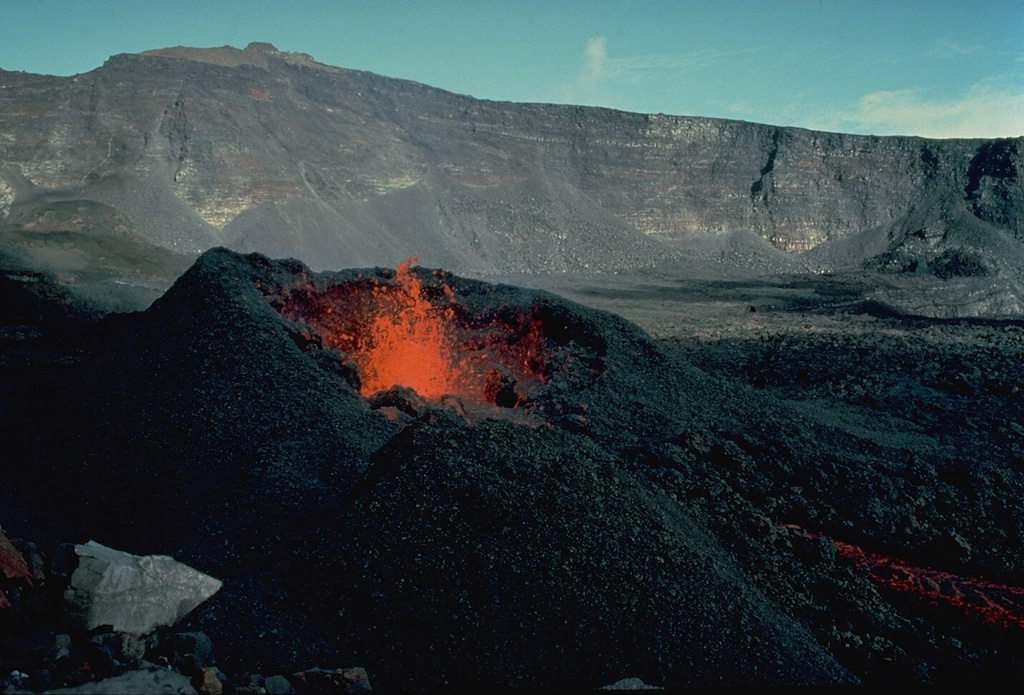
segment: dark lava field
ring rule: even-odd
[[[62,297],[8,285],[0,319],[0,423],[4,443],[3,528],[8,537],[32,540],[50,558],[59,544],[95,541],[130,552],[167,554],[225,582],[223,588],[174,629],[204,632],[213,641],[227,692],[247,683],[246,674],[291,673],[311,667],[364,667],[378,692],[593,689],[631,677],[659,687],[1002,685],[1024,681],[1024,474],[1024,321],[903,316],[873,297],[872,280],[860,274],[710,277],[662,271],[641,276],[549,277],[513,285],[485,283],[422,267],[313,272],[300,263],[215,249],[204,254],[148,311],[102,317],[78,315]],[[427,357],[375,353],[411,313],[415,335],[440,346],[439,380],[375,390],[367,385],[379,358],[405,365]],[[3,621],[4,669],[27,669],[48,610],[28,607],[22,622]]]

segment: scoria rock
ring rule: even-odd
[[[22,579],[30,585],[33,583],[33,578],[31,573],[25,560],[8,538],[0,531],[0,572],[8,579]]]
[[[20,579],[32,586],[33,578],[26,562],[22,556],[6,536],[0,530],[0,575],[8,580]],[[4,591],[0,587],[0,610],[12,608],[11,603]]]

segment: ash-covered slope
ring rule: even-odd
[[[0,496],[6,530],[47,543],[94,540],[136,553],[167,553],[225,581],[224,588],[189,619],[213,638],[226,672],[286,673],[314,664],[357,663],[368,669],[375,687],[405,691],[448,687],[593,688],[629,676],[668,686],[998,681],[1022,676],[1019,629],[880,589],[867,572],[839,556],[832,542],[794,529],[793,524],[914,563],[1021,586],[1024,574],[1016,544],[1021,522],[1011,503],[1024,493],[1014,446],[990,450],[964,467],[978,439],[965,430],[960,451],[893,417],[845,426],[764,394],[708,375],[621,319],[539,292],[466,280],[437,270],[312,272],[300,263],[210,250],[147,312],[82,323],[43,321],[36,337],[6,338],[0,369],[6,472]],[[415,280],[456,347],[452,364],[486,366],[482,390],[427,401],[408,389],[361,394],[377,307],[388,298],[407,304],[399,283]],[[942,491],[942,512],[926,513],[919,504]],[[505,356],[530,357],[523,372]],[[996,496],[1001,514],[988,514]]]
[[[851,268],[922,231],[918,221],[925,214],[957,227],[961,221],[1018,243],[1024,234],[1023,140],[934,140],[909,137],[864,137],[703,118],[635,114],[595,108],[483,101],[404,81],[323,65],[302,54],[283,53],[264,43],[241,50],[176,48],[114,57],[95,71],[65,79],[0,71],[0,130],[0,225],[38,224],[54,201],[85,199],[113,207],[132,236],[187,255],[218,245],[304,260],[316,268],[388,265],[409,256],[465,274],[602,270],[645,267],[664,259],[677,244],[745,234],[787,254],[825,249],[791,267],[819,271]],[[921,267],[959,246],[935,239]],[[998,260],[999,252],[982,243],[983,253]],[[742,253],[732,262],[749,263]]]

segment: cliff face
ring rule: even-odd
[[[874,230],[898,244],[927,210],[941,210],[942,219],[963,215],[1010,238],[1024,238],[1024,138],[991,141],[852,136],[713,119],[634,114],[594,108],[482,101],[413,83],[322,65],[303,55],[283,53],[264,43],[243,50],[179,48],[114,57],[93,72],[65,79],[0,71],[0,223],[12,226],[39,215],[41,201],[87,199],[115,208],[140,239],[187,254],[217,245],[299,258],[318,268],[392,263],[408,255],[464,273],[531,272],[642,267],[664,258],[669,249],[692,240],[738,231],[752,232],[785,253],[802,252]]]

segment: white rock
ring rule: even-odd
[[[598,690],[664,690],[664,688],[657,686],[649,685],[643,682],[640,678],[632,677],[622,679],[612,684],[598,688]]]
[[[64,597],[69,614],[87,631],[103,625],[111,625],[115,631],[141,635],[149,634],[158,627],[172,625],[220,589],[223,583],[167,556],[138,556],[112,549],[91,541],[84,545],[76,545],[75,550],[80,559],[78,568],[74,571]]]
[[[76,686],[45,691],[42,695],[196,695],[196,691],[186,676],[177,672],[151,665],[113,677]]]

